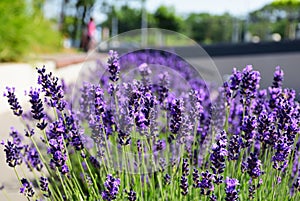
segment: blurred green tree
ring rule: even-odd
[[[172,7],[161,6],[157,8],[158,9],[154,12],[154,16],[156,23],[157,27],[160,28],[175,31],[181,31],[183,26],[183,19],[175,14],[175,9],[176,8]]]
[[[212,15],[208,13],[199,13],[201,14],[192,13],[187,17],[185,25],[185,28],[187,35],[199,42],[207,44],[225,42],[229,42],[232,40],[233,22],[233,17],[226,13],[222,15]]]
[[[45,19],[42,14],[42,8],[43,0],[34,0],[30,1],[22,0],[14,0],[12,1],[0,1],[0,25],[0,61],[18,61],[22,60],[26,56],[38,53],[48,52],[55,51],[59,49],[61,45],[60,35],[53,28],[53,24],[49,21]]]

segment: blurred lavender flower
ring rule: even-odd
[[[89,159],[92,165],[97,169],[101,168],[100,167],[100,163],[99,162],[95,157],[91,156],[90,155]]]
[[[165,174],[164,177],[164,183],[165,185],[169,185],[171,182],[171,176],[169,174]]]
[[[25,195],[27,197],[33,197],[35,193],[31,184],[27,179],[23,178],[21,179],[22,187],[20,189],[20,193]]]
[[[4,93],[4,97],[7,97],[8,98],[8,102],[11,107],[11,111],[12,110],[14,115],[19,116],[21,116],[23,112],[23,110],[19,103],[17,98],[16,97],[15,92],[15,88],[12,88],[6,87],[7,91],[8,92]]]
[[[13,138],[13,143],[18,146],[22,146],[22,142],[23,138],[17,130],[13,127],[11,127],[11,131],[9,135]]]
[[[136,193],[134,190],[130,189],[130,191],[125,190],[127,191],[125,191],[127,195],[127,199],[130,201],[134,201],[137,200]]]
[[[234,178],[231,178],[227,177],[225,183],[226,183],[226,187],[225,192],[226,192],[226,196],[225,200],[228,201],[237,201],[238,199],[238,192],[237,187],[239,184],[238,180]]]
[[[107,178],[104,184],[106,190],[102,192],[102,199],[110,201],[116,199],[119,189],[120,183],[120,179],[116,178],[115,178],[110,174],[106,176],[108,177]]]
[[[168,96],[169,90],[170,81],[169,80],[169,76],[167,72],[163,72],[165,73],[162,73],[158,75],[159,79],[159,84],[157,92],[158,92],[158,100],[160,104],[164,107],[164,104],[163,104],[165,100]]]
[[[138,66],[138,69],[141,76],[142,77],[141,80],[144,86],[151,87],[150,85],[151,83],[150,77],[149,77],[152,73],[151,69],[150,68],[147,63],[142,63],[142,64]]]
[[[26,146],[25,147],[25,155],[26,159],[25,161],[28,167],[32,172],[34,167],[37,171],[41,171],[43,167],[43,164],[41,160],[40,161],[40,157],[35,147],[29,147],[28,145]]]

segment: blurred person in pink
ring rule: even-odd
[[[91,16],[89,23],[88,22],[87,32],[88,46],[87,50],[92,50],[90,49],[94,48],[95,44],[95,38],[96,30],[96,26],[93,18]]]

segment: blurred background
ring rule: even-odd
[[[217,45],[273,42],[294,41],[300,39],[300,0],[230,0],[226,1],[218,0],[204,1],[184,0],[96,0],[19,0],[10,1],[2,0],[0,4],[0,61],[18,61],[36,54],[76,50],[86,50],[84,46],[87,32],[87,27],[90,17],[95,18],[96,29],[95,40],[99,43],[119,34],[135,29],[146,28],[160,28],[174,31],[186,35],[202,45]],[[159,41],[161,46],[189,46],[185,40],[179,40],[175,37],[157,34],[151,38],[141,37],[141,42],[148,45],[153,45],[154,41]],[[134,37],[118,46],[136,46],[137,41]]]

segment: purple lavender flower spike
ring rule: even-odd
[[[242,73],[235,68],[234,67],[232,74],[230,78],[230,82],[229,86],[231,90],[235,90],[239,89],[239,86],[242,79]]]
[[[27,129],[24,129],[25,135],[27,137],[32,137],[35,133],[33,128],[31,129],[30,130],[29,125]]]
[[[45,99],[48,104],[50,107],[54,107],[61,111],[65,108],[66,104],[66,101],[62,98],[64,98],[64,93],[62,87],[63,86],[58,83],[59,79],[57,77],[53,76],[51,72],[47,74],[46,71],[45,66],[42,67],[44,68],[38,69],[37,67],[37,71],[39,75],[38,80],[38,84],[42,86],[42,90],[47,98]]]
[[[179,131],[181,127],[183,115],[183,111],[184,109],[183,104],[183,100],[181,99],[174,99],[171,104],[170,108],[170,112],[171,118],[169,128],[171,132],[174,135],[170,135],[169,137],[169,141],[172,141],[174,138],[175,140],[175,135],[178,134]]]
[[[90,155],[89,160],[93,166],[97,169],[101,168],[100,167],[100,163],[99,162],[95,157],[91,156]]]
[[[241,137],[239,135],[235,134],[233,134],[230,139],[229,141],[228,148],[228,158],[229,162],[231,160],[238,160],[241,147],[243,143]]]
[[[35,89],[31,88],[30,92],[29,90],[29,95],[30,99],[29,101],[31,104],[31,110],[34,119],[39,120],[43,118],[44,116],[43,110],[44,110],[42,102],[40,98],[40,89]]]
[[[188,193],[188,181],[186,176],[182,175],[181,178],[180,183],[180,187],[182,191],[181,192],[182,195],[186,196]]]
[[[83,150],[84,146],[82,138],[82,132],[79,127],[78,124],[78,120],[74,113],[73,115],[72,113],[69,115],[65,114],[65,128],[68,135],[69,140],[70,138],[71,144],[77,151]]]
[[[244,140],[243,147],[249,147],[253,141],[253,140],[255,137],[256,133],[255,129],[257,126],[257,122],[255,117],[253,116],[245,116],[243,120],[241,130],[243,131],[243,135],[242,136]]]
[[[226,196],[225,200],[228,201],[237,201],[238,199],[238,192],[237,187],[239,184],[238,180],[234,178],[231,178],[227,177],[225,183],[226,183],[226,187],[225,192],[226,192]]]
[[[112,82],[117,82],[119,80],[120,66],[118,53],[115,51],[111,50],[109,51],[110,59],[109,57],[107,64],[108,62],[108,67],[107,67],[110,74],[110,77],[109,77]]]
[[[13,143],[17,145],[18,146],[22,146],[22,142],[23,138],[20,134],[15,128],[11,127],[11,131],[9,135],[13,138]]]
[[[102,192],[102,198],[109,201],[113,200],[117,198],[117,196],[119,189],[120,183],[120,179],[116,178],[115,178],[110,174],[106,176],[108,177],[107,178],[104,184],[105,188],[105,191]]]
[[[284,74],[283,70],[281,70],[280,66],[277,66],[275,72],[274,71],[274,76],[273,81],[272,88],[280,88],[282,87],[282,83],[284,78]]]
[[[256,97],[257,95],[257,90],[259,87],[260,77],[260,73],[257,71],[253,71],[253,69],[251,65],[248,65],[243,69],[242,74],[242,78],[240,86],[240,92],[242,96],[241,102],[242,101],[243,105],[249,105],[251,99]]]
[[[11,111],[12,110],[14,115],[19,116],[21,116],[23,112],[23,110],[19,103],[17,98],[16,97],[15,92],[15,88],[12,88],[6,87],[7,91],[8,92],[4,93],[4,97],[7,97],[8,98],[8,102],[11,107]]]
[[[51,192],[49,188],[49,182],[47,178],[45,177],[40,177],[40,188],[42,192],[43,190],[43,194],[45,197],[49,197],[51,196]]]
[[[136,193],[134,190],[130,189],[130,191],[125,190],[127,191],[125,191],[127,195],[127,199],[130,201],[136,201],[137,200]]]
[[[201,173],[202,178],[201,179],[200,186],[201,192],[200,190],[201,195],[210,195],[214,190],[213,179],[214,175],[212,174],[207,170],[206,171]]]
[[[288,141],[286,136],[281,136],[275,144],[274,148],[276,151],[274,155],[273,157],[272,155],[273,168],[278,170],[282,170],[283,171],[286,167],[288,163],[288,155],[290,154],[291,150],[291,146],[288,145],[287,142]]]
[[[261,169],[261,160],[259,160],[257,155],[254,153],[250,153],[250,155],[247,160],[246,169],[247,167],[247,172],[251,178],[255,179],[262,175],[264,173]]]
[[[68,136],[66,136],[66,128],[61,119],[59,119],[59,120],[51,124],[50,123],[50,128],[47,134],[48,136],[49,145],[48,152],[52,157],[50,161],[50,166],[59,168],[59,172],[60,171],[64,174],[68,173],[70,171],[69,170],[66,164],[67,158],[67,151],[65,147],[65,142],[64,140],[68,141]]]
[[[188,176],[189,174],[189,166],[188,159],[184,158],[186,159],[183,159],[182,168],[182,175],[184,176]]]
[[[220,175],[224,172],[225,166],[225,158],[228,154],[226,147],[227,147],[227,140],[226,133],[227,132],[223,131],[216,137],[216,142],[212,147],[212,152],[210,156],[211,166],[211,168],[215,176],[214,182],[217,184],[223,183],[222,178],[223,180],[223,176]]]
[[[25,195],[27,197],[33,197],[35,193],[31,184],[27,179],[23,178],[22,177],[21,182],[23,187],[20,188],[20,193]]]
[[[192,176],[193,174],[193,187],[196,188],[200,188],[200,177],[198,169],[194,168],[193,172]]]
[[[23,146],[19,144],[16,144],[8,140],[6,145],[3,141],[2,144],[3,145],[5,146],[4,151],[6,155],[6,163],[11,167],[16,167],[16,166],[21,164],[23,160],[23,156],[21,152],[21,151],[23,148]]]
[[[171,176],[169,174],[165,174],[164,177],[164,183],[165,185],[169,185],[171,182]]]
[[[169,76],[167,72],[163,73],[162,73],[158,75],[159,77],[159,84],[157,92],[158,92],[158,100],[160,104],[164,107],[164,103],[167,97],[168,97],[169,89],[170,82],[169,81]]]
[[[41,171],[43,167],[43,164],[41,160],[40,161],[40,157],[35,147],[31,147],[27,146],[25,147],[26,159],[25,161],[29,169],[32,171],[32,168],[34,168],[38,171]]]
[[[48,125],[47,124],[45,121],[45,117],[43,104],[41,99],[40,98],[40,89],[35,89],[31,88],[30,92],[29,90],[29,95],[30,99],[29,101],[31,104],[31,108],[32,118],[40,121],[37,123],[37,127],[41,130],[46,129],[44,128]]]

